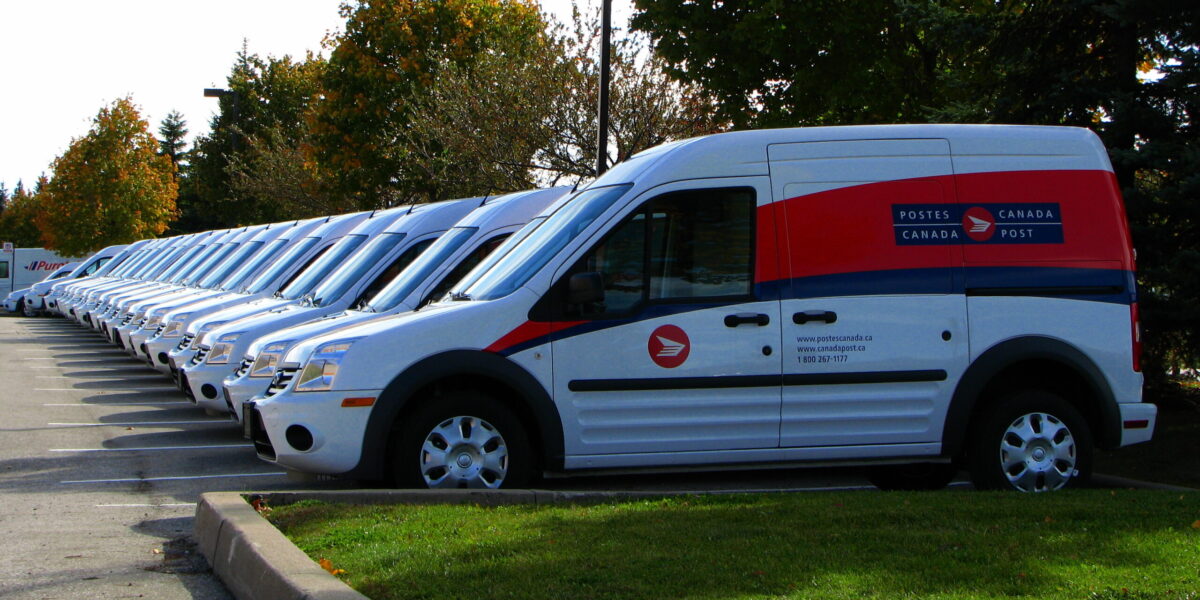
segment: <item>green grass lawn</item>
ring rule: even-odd
[[[1081,490],[1041,495],[947,491],[927,493],[815,493],[686,497],[585,506],[350,506],[307,503],[274,508],[269,518],[315,560],[328,559],[350,585],[374,599],[397,598],[731,599],[738,598],[1077,598],[1103,600],[1179,599],[1200,600],[1200,494],[1138,491]]]

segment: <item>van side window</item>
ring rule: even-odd
[[[435,242],[437,238],[430,238],[418,242],[407,249],[380,273],[375,278],[359,295],[351,306],[355,307],[363,305],[366,301],[378,294],[380,290],[395,278],[426,249]]]
[[[469,272],[498,247],[509,237],[510,233],[503,233],[486,241],[477,248],[449,273],[442,280],[432,291],[428,293],[419,306],[423,306],[438,301],[457,283]]]
[[[750,187],[673,192],[651,199],[614,229],[590,252],[579,261],[560,284],[563,317],[601,318],[625,315],[648,303],[712,301],[751,296],[753,283],[755,193]],[[573,304],[570,287],[600,286],[601,293],[586,298],[576,297]]]
[[[6,261],[0,261],[0,278],[9,278],[9,263]]]

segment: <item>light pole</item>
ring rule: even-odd
[[[599,95],[599,125],[598,130],[597,177],[603,175],[607,169],[608,125],[609,121],[609,98],[611,27],[611,0],[602,0],[602,28]]]
[[[236,127],[239,117],[239,103],[240,95],[236,90],[217,88],[205,88],[203,93],[204,97],[214,97],[216,98],[231,97],[231,113],[232,121]],[[236,153],[238,144],[238,136],[235,130],[232,140],[232,148]]]

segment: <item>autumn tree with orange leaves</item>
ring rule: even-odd
[[[314,160],[325,169],[331,191],[338,199],[364,209],[409,202],[443,199],[440,182],[410,163],[412,148],[403,142],[415,111],[435,81],[448,67],[469,65],[488,53],[519,53],[546,43],[545,22],[533,0],[353,0],[342,5],[342,14],[347,20],[344,30],[329,42],[332,49],[323,81],[324,95],[312,118]]]
[[[156,236],[165,230],[169,221],[175,217],[178,187],[174,177],[175,168],[169,157],[159,154],[159,144],[130,98],[122,98],[101,109],[87,134],[72,141],[68,149],[52,163],[53,176],[42,191],[44,210],[39,224],[47,247],[69,255],[83,255],[109,245],[125,243]]]

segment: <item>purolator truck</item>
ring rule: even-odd
[[[651,468],[750,467],[772,464],[869,464],[880,487],[939,488],[962,466],[979,489],[1056,490],[1088,479],[1094,447],[1115,448],[1151,439],[1157,408],[1143,401],[1133,253],[1121,197],[1104,147],[1094,133],[1071,127],[904,125],[733,132],[671,143],[635,155],[580,191],[485,273],[428,308],[297,342],[283,358],[268,396],[243,407],[245,427],[261,457],[297,471],[378,478],[421,487],[509,487],[523,485],[538,474]]]

